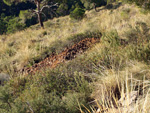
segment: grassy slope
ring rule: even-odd
[[[13,64],[15,67],[19,69],[28,64],[31,59],[37,56],[46,51],[46,49],[52,50],[48,52],[51,53],[49,52],[54,51],[56,48],[56,52],[60,52],[61,51],[63,46],[65,45],[69,45],[70,41],[68,43],[67,41],[68,37],[81,33],[92,32],[96,30],[103,32],[112,31],[110,30],[115,29],[118,33],[121,38],[126,38],[124,35],[126,31],[127,31],[131,28],[135,28],[136,22],[143,22],[149,24],[149,15],[144,15],[140,13],[137,8],[132,8],[135,6],[130,6],[126,5],[115,10],[101,10],[101,11],[97,13],[93,10],[85,13],[87,13],[87,14],[86,18],[79,22],[70,20],[68,16],[51,20],[45,23],[46,29],[42,30],[38,29],[38,26],[33,27],[24,31],[18,32],[12,35],[13,34],[6,36],[0,36],[1,41],[0,42],[1,47],[0,50],[0,63],[2,66],[1,68],[5,67],[9,64]],[[62,46],[57,49],[58,45]],[[129,15],[128,13],[129,10]]]
[[[59,66],[53,70],[49,69],[45,72],[48,76],[42,77],[40,73],[33,77],[31,76],[25,77],[21,76],[13,78],[5,87],[1,87],[2,105],[5,109],[3,110],[12,108],[12,112],[26,112],[30,111],[39,112],[46,112],[50,111],[57,112],[79,112],[76,108],[80,108],[78,102],[85,105],[90,110],[92,110],[87,103],[91,101],[91,97],[100,101],[99,107],[111,109],[107,111],[110,112],[120,110],[123,108],[116,109],[115,107],[114,100],[117,101],[117,93],[116,89],[118,88],[121,96],[127,92],[130,92],[137,89],[138,84],[143,83],[146,88],[142,95],[142,99],[138,99],[139,103],[133,104],[134,108],[134,112],[141,112],[150,110],[149,106],[149,94],[147,93],[149,89],[149,81],[150,77],[149,72],[149,52],[150,54],[149,45],[150,45],[149,41],[150,35],[149,31],[150,23],[150,14],[143,14],[141,9],[133,5],[124,4],[116,9],[105,9],[101,6],[99,13],[93,10],[86,12],[86,16],[81,22],[70,20],[68,16],[54,19],[44,23],[47,29],[39,30],[37,25],[24,31],[6,36],[0,36],[1,41],[0,56],[0,68],[3,72],[12,73],[15,68],[20,69],[25,66],[31,64],[37,56],[41,59],[47,54],[49,54],[53,51],[59,53],[65,47],[73,44],[72,40],[77,39],[96,36],[98,32],[102,32],[103,36],[100,43],[96,45],[83,54],[79,56],[75,59]],[[123,39],[127,43],[123,44],[119,40]],[[127,102],[128,107],[127,111],[131,110]],[[81,104],[82,110],[85,110]],[[130,79],[131,77],[136,79]]]

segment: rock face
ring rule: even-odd
[[[9,75],[4,73],[0,73],[0,85],[3,85],[6,80],[7,82],[10,78],[10,76]]]

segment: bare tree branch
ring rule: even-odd
[[[32,13],[31,17],[34,17],[32,16],[37,15],[37,13]]]
[[[38,13],[38,11],[33,9],[29,9],[28,11],[34,13]]]
[[[32,17],[33,16],[36,14],[38,14],[38,11],[37,10],[29,9],[28,11],[32,13],[30,16]]]
[[[44,5],[41,9],[41,4],[45,4],[47,2],[43,1],[43,2],[40,0],[29,0],[33,2],[34,2],[37,8],[37,10],[32,10],[34,9],[28,10],[34,14],[31,15],[37,14],[38,18],[38,20],[40,24],[41,27],[44,28],[44,25],[42,20],[42,16],[40,15],[44,15],[46,18],[47,20],[47,16],[43,13],[44,8],[52,9],[53,8],[51,7],[58,6],[58,3],[55,3],[55,5],[52,1],[51,4],[53,5]],[[56,14],[53,10],[52,11],[52,13]]]
[[[46,1],[42,1],[41,3],[43,6],[47,4],[47,2]]]
[[[55,11],[51,10],[57,17],[58,15]]]
[[[58,3],[51,5],[45,5],[41,8],[40,12],[42,12],[44,8],[50,8],[54,6],[58,6]]]

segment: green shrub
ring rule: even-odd
[[[57,13],[63,16],[67,14],[68,12],[68,5],[63,3],[64,4],[61,4],[57,10]]]
[[[22,19],[23,23],[25,23],[26,22],[29,17],[30,19],[31,12],[30,14],[28,10],[23,11],[25,10],[21,10],[19,14],[19,18]]]
[[[19,21],[22,21],[18,18],[13,18],[9,20],[7,29],[7,33],[12,33],[23,30],[25,28],[25,24],[24,24]]]
[[[135,28],[132,28],[124,34],[128,39],[127,38],[128,42],[129,45],[126,47],[125,52],[126,53],[128,54],[128,58],[135,60],[147,62],[145,63],[149,63],[150,57],[149,58],[150,54],[150,38],[149,29],[146,23],[142,22],[138,21],[140,22],[137,22]]]
[[[85,14],[85,10],[81,8],[76,8],[71,12],[70,17],[77,20],[81,20],[84,16]]]
[[[6,112],[10,111],[8,110],[12,108],[12,104],[13,100],[12,95],[11,97],[12,94],[10,90],[10,87],[6,86],[0,86],[0,111]]]
[[[25,78],[21,77],[23,78],[17,77],[15,78],[9,82],[3,87],[0,86],[0,111],[1,111],[5,112],[10,111],[13,113],[19,113],[30,112],[34,111],[36,113],[46,113],[51,112],[56,113],[60,112],[65,113],[75,113],[79,112],[79,104],[82,105],[82,104],[86,105],[87,101],[90,97],[91,91],[92,91],[91,87],[90,87],[87,79],[79,72],[77,72],[67,73],[67,69],[65,72],[65,67],[61,67],[63,68],[59,68],[45,71],[44,70],[45,76],[40,75],[44,73],[39,73],[33,77],[34,76],[29,76]]]

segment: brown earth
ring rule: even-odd
[[[36,72],[41,70],[47,68],[47,67],[54,68],[59,64],[64,62],[68,60],[70,60],[76,57],[78,53],[82,53],[94,44],[100,41],[100,39],[98,38],[87,38],[83,40],[78,43],[73,45],[72,47],[68,48],[65,49],[65,50],[58,54],[54,54],[48,57],[42,61],[33,65],[34,66],[25,69],[25,72],[28,74],[32,74],[36,73]]]

